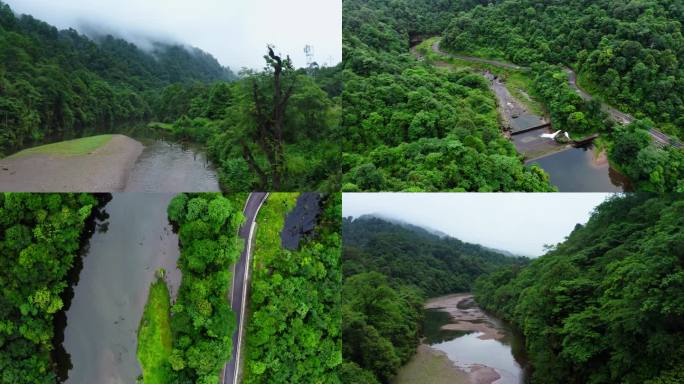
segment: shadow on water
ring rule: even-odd
[[[178,239],[167,219],[166,208],[173,194],[121,193],[112,195],[110,200],[95,216],[86,234],[91,238],[83,246],[70,275],[70,287],[64,293],[65,309],[56,319],[55,351],[53,355],[61,383],[100,383],[105,384],[134,383],[140,372],[136,354],[138,326],[147,297],[150,284],[154,281],[156,271],[163,267],[166,271],[166,279],[173,300],[180,284],[181,275],[175,264],[179,256]]]
[[[438,309],[425,309],[422,333],[423,334],[425,343],[430,345],[437,344],[454,339],[467,334],[471,332],[448,330],[442,330],[441,327],[450,322],[451,314]]]
[[[288,213],[285,219],[283,229],[280,234],[282,247],[286,249],[293,250],[298,249],[302,238],[315,236],[314,231],[319,216],[321,211],[321,195],[318,193],[301,193],[298,198],[294,209]]]
[[[86,222],[80,240],[79,253],[74,259],[73,265],[67,274],[67,287],[60,296],[63,302],[63,309],[54,315],[53,328],[55,331],[53,342],[52,360],[55,366],[55,371],[60,382],[66,381],[68,377],[68,371],[73,368],[70,355],[64,348],[63,344],[64,340],[64,333],[67,323],[66,314],[70,307],[74,296],[74,286],[78,284],[79,277],[80,273],[83,268],[83,259],[88,253],[90,240],[94,233],[106,233],[109,226],[109,215],[104,208],[112,198],[112,194],[95,194],[98,201],[98,206],[93,208],[93,213]]]

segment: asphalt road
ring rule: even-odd
[[[251,258],[252,246],[252,242],[255,230],[255,222],[257,214],[268,194],[263,192],[255,192],[250,194],[244,208],[243,213],[246,220],[238,232],[238,236],[245,240],[245,246],[241,254],[239,259],[234,266],[233,278],[228,298],[231,304],[233,312],[236,314],[237,326],[232,340],[233,344],[233,348],[231,359],[225,365],[222,376],[221,384],[237,384],[240,365],[240,350],[244,332],[243,326],[246,304],[246,297],[248,286],[249,261]]]
[[[524,70],[528,68],[519,66],[514,64],[492,60],[469,56],[454,54],[442,51],[439,45],[439,40],[432,47],[433,51],[442,55],[449,56],[454,58],[472,62],[482,63],[505,68],[519,70]],[[621,124],[629,124],[636,119],[629,114],[622,112],[607,104],[602,102],[602,109],[615,121]],[[568,81],[570,85],[580,97],[587,101],[592,100],[593,96],[582,89],[577,84],[577,74],[571,69],[566,67],[565,70],[568,75]],[[658,130],[650,128],[649,132],[653,139],[665,145],[672,145],[678,148],[683,148],[684,144],[675,140],[673,141],[669,136]]]

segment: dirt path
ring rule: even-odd
[[[33,154],[0,160],[0,191],[29,192],[115,192],[123,190],[129,173],[143,150],[143,146],[140,142],[123,135],[114,135],[111,140],[101,147],[86,155],[68,156],[37,154]]]

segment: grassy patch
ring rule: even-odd
[[[173,130],[173,124],[157,122],[150,122],[147,126],[148,128],[159,129],[165,131],[172,132]]]
[[[170,323],[170,294],[165,281],[159,277],[150,287],[148,299],[138,331],[138,344],[137,355],[141,365],[145,384],[163,384],[169,381],[169,367],[168,359],[172,350],[172,337]]]
[[[299,193],[271,193],[260,210],[256,219],[257,227],[254,252],[254,265],[255,269],[262,265],[269,265],[273,259],[279,255],[282,251],[280,234],[284,225],[285,217],[295,206]]]
[[[507,71],[507,75],[505,85],[511,95],[523,104],[531,112],[537,115],[543,116],[547,114],[545,106],[540,102],[532,97],[532,79],[531,79],[523,73],[514,71]]]
[[[12,158],[17,157],[34,154],[58,155],[63,156],[75,156],[87,154],[105,145],[112,139],[113,135],[107,134],[109,135],[101,135],[71,140],[30,148],[17,153],[11,156]]]

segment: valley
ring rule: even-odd
[[[458,191],[475,192],[508,191],[523,192],[557,190],[563,192],[624,191],[679,192],[682,181],[682,100],[674,90],[681,88],[681,62],[664,41],[681,42],[681,6],[650,1],[622,6],[619,2],[603,0],[586,8],[580,0],[554,6],[527,0],[509,0],[486,5],[473,0],[438,4],[418,0],[411,6],[376,0],[371,6],[356,0],[345,1],[344,37],[348,59],[344,63],[349,72],[342,104],[349,115],[343,122],[350,135],[343,144],[344,162],[343,191]],[[648,37],[631,32],[646,26],[650,26]],[[638,18],[635,9],[654,16]],[[567,19],[559,16],[564,13],[576,15]]]
[[[683,237],[682,222],[683,196],[630,193],[602,194],[537,194],[531,198],[517,198],[515,207],[502,207],[512,198],[501,194],[470,196],[466,194],[345,194],[342,325],[344,362],[341,373],[343,382],[399,384],[418,382],[478,384],[597,383],[657,384],[681,382],[684,359],[680,345],[684,332],[680,319],[682,256],[676,250]],[[482,239],[487,247],[450,237],[455,233]],[[524,257],[492,250],[506,248],[505,243],[532,256]],[[658,346],[658,351],[643,350],[645,344]],[[533,206],[539,213],[554,210],[553,215],[531,213]],[[665,350],[670,351],[672,359],[661,359]],[[478,218],[467,214],[476,209]]]

